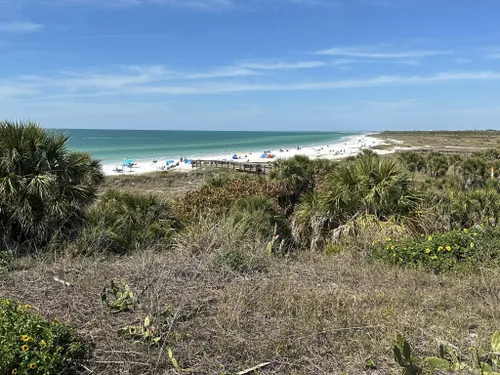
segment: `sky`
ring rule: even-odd
[[[0,119],[37,121],[45,127],[133,129],[340,131],[500,129],[500,2],[496,0],[0,0]]]

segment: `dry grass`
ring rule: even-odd
[[[403,145],[408,146],[421,147],[428,146],[441,148],[448,147],[463,147],[484,149],[500,147],[500,131],[490,130],[492,131],[426,131],[394,132],[386,132],[376,135],[376,137],[387,140],[395,140],[403,142]]]
[[[498,270],[483,270],[479,275],[461,276],[441,276],[371,263],[354,252],[345,252],[337,257],[315,253],[305,253],[289,258],[271,258],[261,272],[237,273],[214,262],[218,251],[195,254],[178,249],[171,253],[143,252],[126,258],[106,259],[62,259],[52,262],[25,262],[25,268],[1,277],[0,298],[15,298],[32,305],[50,317],[57,317],[72,325],[97,344],[95,358],[87,365],[95,374],[176,374],[167,356],[167,347],[172,347],[181,367],[192,368],[196,374],[217,374],[244,369],[265,361],[274,362],[263,374],[370,374],[363,367],[364,361],[370,357],[376,360],[380,369],[376,374],[393,374],[395,366],[391,357],[391,342],[397,332],[403,332],[421,355],[435,353],[437,339],[446,340],[462,348],[469,346],[469,327],[476,326],[480,339],[486,343],[491,335],[500,325],[500,280]],[[205,306],[205,311],[185,320],[173,320],[167,343],[161,347],[151,347],[120,338],[115,334],[119,327],[138,322],[146,316],[163,310],[167,306],[173,306],[177,317]],[[100,291],[112,279],[125,278],[131,287],[140,294],[140,305],[135,312],[111,314],[100,304]],[[75,285],[68,289],[51,279],[55,275]]]
[[[207,176],[219,173],[224,173],[228,174],[236,172],[212,168],[203,168],[188,173],[175,171],[146,173],[138,175],[125,175],[107,176],[104,182],[100,187],[101,192],[111,189],[125,190],[129,192],[146,193],[153,193],[162,195],[173,199],[182,196],[188,191],[193,190],[201,186]]]

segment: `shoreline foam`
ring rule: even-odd
[[[240,159],[233,160],[231,155],[221,155],[205,156],[201,159],[208,160],[222,160],[240,162],[257,162],[272,161],[285,158],[290,158],[296,155],[305,155],[313,159],[319,158],[332,159],[339,159],[355,155],[365,149],[372,149],[373,147],[387,144],[384,140],[373,137],[374,133],[366,133],[361,135],[349,136],[341,139],[335,143],[322,145],[318,146],[302,147],[298,150],[292,149],[280,151],[280,149],[274,150],[270,150],[275,157],[272,159],[264,159],[260,157],[262,150],[259,152],[243,152],[243,157]],[[105,175],[134,175],[162,171],[161,167],[165,166],[166,158],[157,159],[157,163],[149,162],[140,162],[132,168],[124,167],[122,172],[115,172],[117,164],[107,164],[103,165],[103,170]],[[178,166],[171,170],[175,171],[188,171],[192,170],[191,165],[180,162]],[[394,152],[396,148],[389,150],[373,150],[380,154],[384,154]]]

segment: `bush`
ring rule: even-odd
[[[448,159],[445,155],[437,152],[431,152],[427,155],[426,162],[426,171],[430,176],[435,178],[444,176],[447,172],[449,168]]]
[[[0,274],[4,273],[9,271],[10,266],[13,259],[13,254],[9,251],[1,251],[0,249]]]
[[[285,215],[276,208],[271,199],[260,196],[252,196],[250,197],[242,198],[234,202],[231,208],[229,217],[234,220],[235,224],[240,224],[253,233],[265,236],[269,236],[273,234],[275,225],[277,225],[279,231],[282,235],[288,233],[285,221]]]
[[[428,236],[423,235],[419,238],[399,241],[394,241],[389,237],[382,246],[378,247],[373,253],[375,258],[380,258],[395,264],[416,266],[439,271],[449,271],[460,265],[473,265],[479,263],[486,264],[490,262],[495,262],[500,250],[500,232],[495,228],[487,228],[478,227],[469,229],[457,230],[445,233]]]
[[[29,305],[20,305],[14,301],[6,300],[0,302],[0,350],[2,354],[0,358],[0,374],[17,374],[48,375],[64,373],[71,373],[83,361],[90,357],[92,350],[92,346],[81,338],[75,330],[56,321],[50,322],[31,311]]]
[[[414,215],[415,209],[420,201],[419,195],[412,184],[409,172],[394,159],[387,159],[368,154],[364,154],[354,158],[350,161],[346,160],[340,163],[322,186],[310,194],[305,194],[296,208],[292,218],[292,231],[296,242],[314,249],[321,245],[327,239],[337,240],[345,234],[355,234],[360,232],[364,226],[363,222],[384,221],[391,221],[398,223]]]
[[[34,123],[13,123],[0,121],[0,251],[21,244],[21,250],[34,251],[46,247],[52,240],[55,235],[66,238],[74,234],[82,223],[86,209],[95,202],[97,186],[104,178],[99,161],[91,158],[87,153],[68,151],[66,147],[68,137],[42,128]]]
[[[148,194],[139,195],[121,191],[109,190],[101,196],[98,204],[91,208],[87,215],[87,225],[77,241],[73,245],[80,252],[92,252],[92,249],[103,252],[118,253],[125,253],[137,246],[148,245],[155,242],[167,240],[177,230],[181,227],[180,221],[174,217],[171,204],[154,195]]]
[[[282,203],[286,202],[286,191],[277,183],[268,181],[235,179],[220,187],[204,186],[197,190],[189,192],[181,199],[177,203],[176,210],[180,218],[184,221],[198,221],[200,217],[219,216],[228,214],[233,204],[240,199],[255,196],[262,196],[271,199],[276,208],[282,211],[286,209]]]

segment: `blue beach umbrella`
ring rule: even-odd
[[[267,153],[262,153],[260,157],[262,158],[266,158],[267,157]]]
[[[238,155],[234,154],[232,157],[233,161],[234,160],[238,159]]]
[[[122,167],[123,166],[125,166],[132,167],[133,163],[133,160],[131,159],[126,159],[123,163]]]
[[[169,165],[175,163],[175,161],[171,159],[170,159],[168,160],[167,160],[166,164]]]

